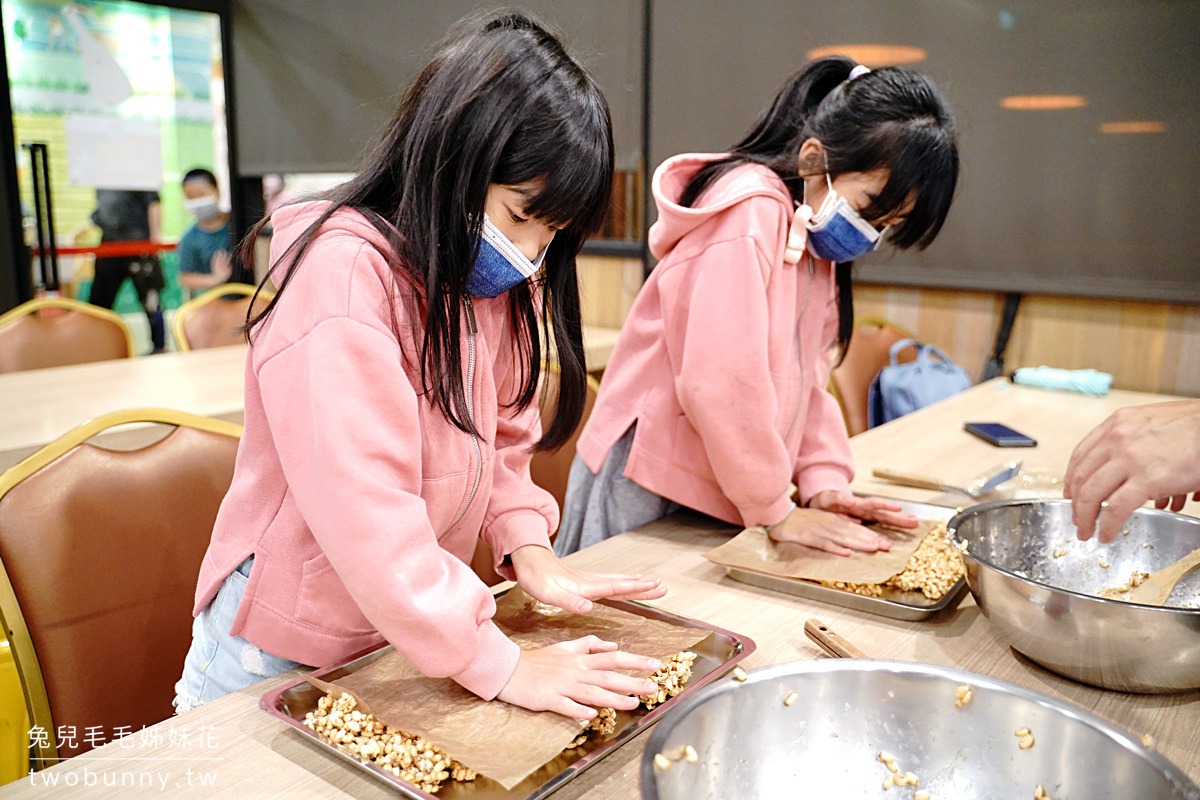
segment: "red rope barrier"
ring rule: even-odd
[[[98,258],[153,255],[165,251],[172,251],[177,248],[175,244],[166,244],[146,240],[128,241],[106,242],[90,247],[56,247],[57,255],[94,255]],[[39,248],[31,248],[35,256],[42,254]]]

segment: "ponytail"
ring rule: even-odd
[[[856,62],[846,57],[837,56],[815,60],[790,77],[768,108],[741,141],[730,148],[727,155],[704,166],[691,179],[680,197],[679,204],[690,208],[703,192],[731,169],[747,163],[757,163],[771,168],[784,181],[796,202],[803,202],[802,179],[798,168],[797,157],[807,121],[830,93],[846,81]]]
[[[948,106],[932,82],[921,74],[903,67],[886,67],[850,77],[857,63],[841,55],[814,60],[791,76],[749,132],[723,157],[705,165],[693,175],[677,202],[690,208],[710,186],[735,167],[755,162],[771,169],[784,181],[795,203],[803,202],[804,178],[827,171],[830,176],[886,168],[891,174],[881,193],[860,213],[868,220],[884,219],[905,207],[915,194],[914,206],[889,235],[889,241],[900,249],[928,247],[941,229],[953,198],[959,168],[955,124]],[[843,357],[853,329],[852,261],[835,265],[838,304],[838,344]],[[798,159],[800,147],[810,137],[822,142],[826,159],[820,164],[801,164]]]

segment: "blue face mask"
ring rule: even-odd
[[[545,257],[549,245],[540,252],[534,261],[530,261],[520,251],[485,215],[477,257],[468,278],[466,288],[469,295],[476,297],[493,298],[532,276],[540,267]]]
[[[882,241],[887,228],[879,232],[859,214],[845,199],[836,193],[827,173],[829,188],[821,207],[808,223],[808,249],[819,258],[841,263],[854,260],[876,249]]]

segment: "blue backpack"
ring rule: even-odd
[[[970,387],[971,381],[965,370],[954,364],[937,346],[921,344],[917,340],[909,338],[897,342],[890,347],[890,364],[881,369],[870,385],[868,393],[868,427],[872,428],[956,394]],[[918,351],[916,359],[908,363],[898,363],[898,355],[905,347],[916,345]]]

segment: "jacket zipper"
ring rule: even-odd
[[[803,389],[803,375],[801,353],[801,321],[806,308],[815,272],[815,267],[811,253],[805,253],[808,264],[809,279],[806,285],[804,296],[795,327],[795,345],[796,361],[798,372],[798,384],[795,402],[789,423],[784,438],[785,443],[792,432],[799,410]]]
[[[467,381],[465,389],[467,404],[468,420],[473,428],[475,424],[473,409],[473,386],[476,361],[476,343],[477,325],[471,298],[467,296],[465,301],[468,317],[468,360]],[[472,488],[466,502],[452,523],[451,527],[459,522],[466,513],[476,495],[481,482],[482,462],[482,454],[477,435],[470,434],[475,457],[474,478]]]

